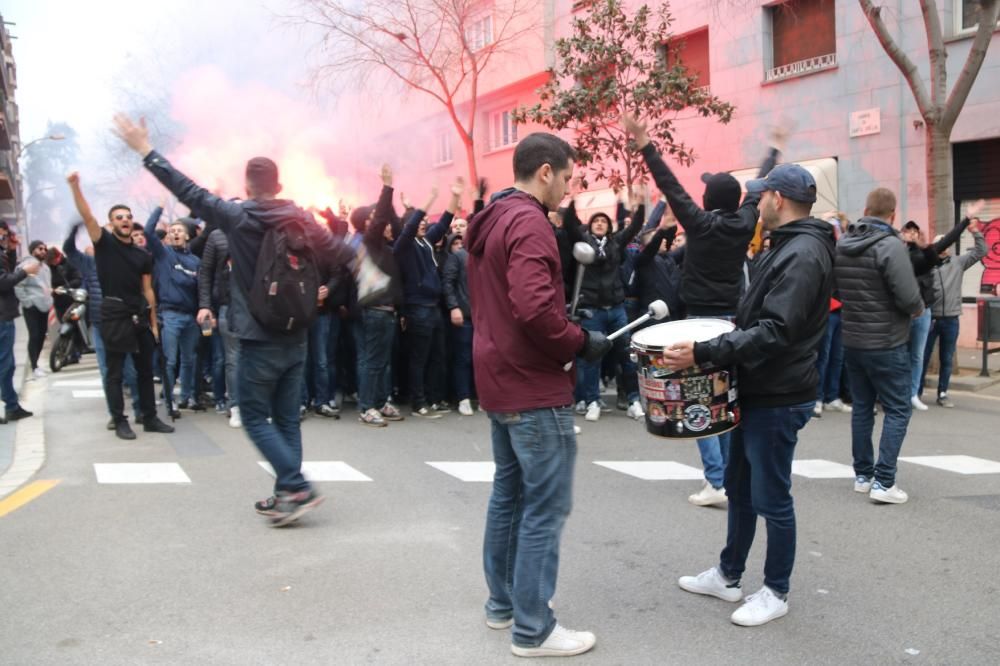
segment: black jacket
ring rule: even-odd
[[[443,286],[445,305],[449,311],[456,308],[460,309],[465,321],[471,321],[471,310],[469,300],[467,269],[468,253],[464,248],[454,252],[450,252],[450,247],[455,237],[454,233],[447,238],[448,255],[444,263],[443,276]]]
[[[50,265],[51,277],[51,285],[54,291],[57,287],[63,287],[68,290],[80,288],[83,281],[81,273],[73,266],[69,262],[65,255],[57,265]],[[53,300],[57,312],[62,313],[73,304],[73,297],[69,294],[57,294],[53,293]]]
[[[386,227],[391,225],[393,230],[393,238],[397,238],[401,230],[401,225],[393,209],[392,200],[394,191],[392,187],[383,186],[373,217],[365,229],[363,240],[368,255],[379,269],[391,278],[388,292],[380,299],[370,302],[369,306],[384,306],[391,305],[397,308],[401,307],[404,299],[402,279],[392,244],[385,239],[384,235]]]
[[[833,280],[835,241],[832,227],[826,222],[813,218],[805,218],[776,229],[771,233],[772,249],[765,254],[737,309],[735,330],[707,342],[695,344],[695,357],[698,363],[710,362],[722,366],[738,363],[739,399],[745,407],[789,406],[815,400],[819,374],[816,369],[817,349],[826,331]]]
[[[644,217],[642,205],[636,212],[628,227],[613,233],[609,230],[603,244],[584,228],[575,212],[575,204],[571,202],[564,212],[563,226],[571,243],[585,242],[592,246],[597,254],[596,262],[586,267],[580,299],[580,306],[587,307],[611,308],[622,304],[626,296],[620,270],[621,265],[625,257],[625,249],[642,227]]]
[[[216,229],[208,233],[208,238],[202,249],[202,257],[198,275],[199,308],[212,310],[217,316],[220,307],[230,305],[230,282],[229,251],[228,240],[222,230]]]
[[[662,159],[653,143],[649,143],[641,151],[657,186],[664,195],[686,235],[686,258],[682,273],[681,296],[690,315],[704,316],[734,313],[742,293],[743,269],[748,245],[754,234],[759,215],[758,206],[761,194],[747,193],[741,206],[733,213],[720,210],[705,211],[694,202]],[[777,159],[777,151],[772,149],[760,168],[758,177],[763,177],[774,167]]]
[[[925,307],[908,253],[896,230],[880,219],[865,217],[849,226],[848,230],[837,245],[836,280],[842,303],[842,342],[845,347],[866,350],[887,350],[908,343],[911,317],[923,312]]]
[[[5,251],[0,259],[0,321],[12,321],[20,315],[19,302],[14,291],[14,286],[26,278],[27,274],[21,267],[15,267],[11,271],[9,254]]]
[[[669,247],[676,234],[676,226],[671,228],[657,230],[635,260],[636,282],[641,313],[648,309],[649,304],[656,300],[663,300],[669,308],[671,320],[683,319],[685,315],[682,301],[680,299],[680,281],[684,251],[684,247],[674,251],[658,252],[664,240]]]

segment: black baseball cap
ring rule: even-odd
[[[919,231],[920,229],[919,225],[915,221],[911,220],[905,223],[902,228],[905,230],[911,230]]]
[[[775,191],[790,199],[804,203],[815,203],[817,199],[817,190],[815,180],[808,170],[796,164],[789,163],[776,166],[765,178],[754,179],[747,182],[746,186],[747,192],[760,193],[766,191]]]

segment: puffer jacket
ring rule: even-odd
[[[447,237],[446,246],[448,250],[448,255],[444,263],[443,274],[443,290],[446,309],[450,310],[457,309],[461,310],[463,317],[466,321],[471,321],[471,310],[469,301],[467,267],[468,253],[464,248],[453,252],[449,249],[457,234],[452,234]]]
[[[959,256],[946,258],[943,263],[932,271],[933,299],[931,305],[932,317],[959,317],[962,312],[962,285],[963,273],[987,255],[987,248],[983,233],[973,233],[974,247]]]
[[[922,313],[925,307],[908,253],[896,230],[878,218],[866,217],[850,225],[838,245],[835,271],[837,287],[843,303],[842,316],[842,339],[844,347],[867,350],[887,350],[908,343],[911,317]]]
[[[564,228],[572,242],[585,242],[595,249],[596,257],[594,263],[586,267],[581,290],[580,304],[585,307],[611,308],[622,304],[626,296],[620,268],[625,258],[626,248],[642,227],[644,216],[643,206],[639,207],[628,227],[613,233],[609,232],[603,239],[598,239],[589,232],[585,231],[575,211],[575,205],[571,202],[565,211],[563,219]]]
[[[200,309],[211,309],[217,316],[220,308],[229,304],[230,300],[229,282],[230,278],[230,260],[228,241],[224,233],[219,228],[209,232],[207,241],[204,246],[198,271],[198,300]]]

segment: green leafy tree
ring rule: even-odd
[[[734,107],[698,85],[696,73],[689,72],[684,65],[682,47],[671,39],[672,16],[666,1],[652,9],[644,4],[630,15],[620,0],[594,0],[583,14],[574,18],[572,35],[555,42],[557,62],[548,81],[538,92],[540,102],[532,107],[518,109],[514,118],[519,122],[532,121],[554,130],[572,130],[579,164],[585,168],[581,178],[586,188],[588,176],[607,183],[617,191],[646,179],[647,172],[643,159],[630,147],[628,136],[618,121],[622,113],[648,120],[648,133],[663,153],[686,165],[693,162],[693,150],[674,135],[674,121],[681,110],[729,122]]]

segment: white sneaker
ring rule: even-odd
[[[693,504],[699,506],[709,506],[722,504],[727,501],[727,496],[724,488],[715,488],[706,480],[702,488],[699,492],[688,497],[688,501]]]
[[[824,409],[827,411],[835,411],[845,413],[852,413],[852,407],[844,403],[839,398],[824,404]]]
[[[599,402],[595,401],[588,404],[586,411],[585,420],[595,422],[599,420],[601,415],[601,408]]]
[[[462,416],[472,416],[474,413],[469,399],[464,399],[459,402],[458,410]]]
[[[743,597],[740,582],[731,583],[723,577],[716,566],[695,576],[684,576],[678,579],[679,586],[686,591],[697,594],[712,596],[730,602],[739,602]]]
[[[596,642],[596,636],[590,632],[580,632],[567,629],[557,624],[549,636],[540,646],[532,648],[522,647],[512,644],[510,649],[514,655],[521,657],[527,657],[572,656],[584,653],[593,648]]]
[[[821,401],[817,401],[814,406],[813,413],[814,417],[821,418],[823,410],[823,404]]]
[[[759,626],[784,616],[788,611],[788,602],[782,599],[767,586],[763,586],[759,591],[748,596],[745,603],[731,615],[731,621],[735,624],[743,626]]]
[[[574,412],[579,415],[584,415],[587,410],[587,403],[582,400],[575,404]]]
[[[908,495],[896,485],[886,488],[878,481],[874,481],[870,491],[869,496],[872,500],[883,503],[902,504],[908,500]]]
[[[627,410],[627,415],[631,418],[642,421],[645,415],[640,402],[638,401],[633,401]]]
[[[45,377],[47,373],[45,372],[43,368],[39,366],[32,373],[35,378],[41,378]]]
[[[856,477],[854,485],[854,491],[860,493],[869,493],[872,487],[873,479],[862,475]]]
[[[232,428],[242,428],[242,422],[238,406],[233,406],[231,409],[231,413],[229,421],[229,426]]]
[[[910,401],[913,409],[920,411],[928,411],[928,406],[924,403],[921,400],[918,396],[913,396]]]
[[[574,434],[579,436],[582,432],[582,428],[576,425],[574,425]]]

